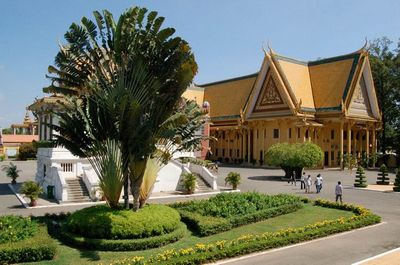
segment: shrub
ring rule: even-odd
[[[52,260],[56,253],[57,246],[54,240],[50,238],[47,232],[45,227],[39,227],[37,233],[31,237],[17,242],[11,242],[0,244],[0,264],[5,264],[26,262],[30,262],[44,260]]]
[[[2,168],[2,172],[3,170],[6,174],[6,176],[12,179],[12,184],[16,184],[16,180],[19,176],[19,174],[21,171],[22,170],[18,170],[16,165],[14,165],[11,161],[9,165],[3,165]]]
[[[26,218],[19,216],[7,215],[9,216],[0,216],[0,244],[10,242],[17,242],[25,239],[31,237],[37,233],[38,227],[37,223],[33,221],[32,222],[30,218]]]
[[[19,148],[18,155],[18,159],[21,160],[34,159],[36,158],[37,150],[36,146],[32,143],[23,143]]]
[[[37,183],[33,181],[26,181],[28,182],[24,182],[21,188],[20,192],[25,195],[25,197],[31,198],[30,199],[30,204],[31,206],[35,206],[36,204],[36,200],[38,199],[39,195],[43,193],[43,190],[41,186]]]
[[[238,185],[240,184],[241,178],[240,174],[236,172],[230,172],[225,179],[225,186],[228,182],[231,186],[232,185],[233,190],[236,190]]]
[[[356,175],[356,179],[354,185],[355,187],[359,187],[364,188],[368,186],[366,182],[367,182],[364,170],[362,166],[360,166],[357,168]]]
[[[67,226],[69,231],[77,235],[89,238],[104,239],[134,239],[151,237],[166,234],[171,232],[177,228],[180,221],[180,215],[176,210],[164,205],[150,205],[146,206],[136,213],[131,210],[114,210],[104,205],[100,205],[83,209],[75,212],[70,215],[67,220]]]
[[[345,205],[320,200],[318,203],[323,207],[327,207],[349,209],[356,209],[363,214],[356,214],[348,218],[341,218],[334,220],[319,222],[298,228],[289,228],[274,232],[268,232],[260,234],[250,234],[242,235],[235,239],[228,241],[224,240],[203,244],[197,244],[191,247],[183,249],[168,249],[156,255],[146,258],[138,256],[115,261],[111,264],[118,264],[122,265],[129,264],[133,265],[146,264],[200,264],[242,255],[254,252],[283,246],[326,236],[332,234],[346,231],[362,227],[380,222],[380,217],[359,206]]]
[[[196,175],[192,173],[186,173],[182,176],[184,177],[183,181],[183,185],[185,189],[188,194],[192,194],[195,190],[196,184]]]
[[[181,215],[183,221],[194,231],[201,236],[205,236],[218,233],[229,230],[234,227],[251,223],[296,211],[302,207],[301,198],[296,196],[280,194],[281,195],[269,196],[254,192],[248,193],[223,193],[211,198],[207,200],[193,201],[172,204],[171,206],[177,209]]]
[[[95,250],[108,251],[129,251],[144,250],[146,249],[160,247],[177,241],[186,235],[187,231],[186,227],[183,223],[179,223],[176,229],[169,233],[151,237],[146,238],[132,239],[103,239],[87,238],[77,235],[65,230],[53,227],[53,231],[54,235],[58,237],[62,241],[66,243],[75,247]]]
[[[385,164],[382,164],[379,170],[381,172],[377,174],[379,175],[378,176],[376,184],[381,185],[389,185],[388,170]]]

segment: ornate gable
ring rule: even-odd
[[[350,106],[348,113],[351,115],[362,116],[372,116],[371,109],[371,108],[368,95],[366,81],[363,73],[359,81],[354,90],[351,101]]]
[[[289,108],[283,100],[277,85],[278,82],[275,76],[270,69],[268,71],[260,92],[255,105],[253,109],[253,113],[260,112],[276,111],[285,110],[289,110]]]

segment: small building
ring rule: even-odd
[[[39,140],[37,133],[37,121],[32,121],[27,110],[23,123],[19,124],[12,124],[11,127],[14,134],[2,134],[0,130],[0,155],[3,155],[7,157],[15,157],[18,155],[21,144],[27,143],[31,143]]]
[[[226,80],[218,81],[191,88],[190,94],[209,104],[211,125],[210,135],[218,140],[210,142],[210,158],[227,162],[242,162],[264,164],[264,153],[272,144],[286,142],[291,143],[312,142],[320,146],[324,153],[324,165],[328,167],[343,166],[342,156],[352,154],[357,156],[375,154],[377,150],[377,140],[376,133],[381,127],[381,114],[378,104],[367,50],[363,48],[353,53],[309,62],[305,62],[278,55],[274,51],[266,52],[260,70],[253,74]]]

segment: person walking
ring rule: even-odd
[[[306,193],[310,193],[311,191],[312,180],[311,175],[310,176],[309,174],[305,180],[305,191]]]
[[[296,187],[296,173],[294,170],[292,176],[291,181],[291,185],[293,185],[293,183]]]
[[[343,203],[342,199],[343,189],[341,183],[341,181],[338,181],[338,183],[335,188],[336,201],[337,203],[339,198],[340,199],[340,203]]]
[[[300,179],[301,183],[301,190],[306,188],[305,181],[305,173],[304,171],[301,177],[301,181]]]
[[[323,179],[321,175],[322,174],[318,174],[315,181],[316,188],[317,192],[315,193],[320,193],[320,192],[322,188]]]

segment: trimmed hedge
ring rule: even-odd
[[[207,244],[198,244],[189,248],[176,250],[170,249],[146,259],[137,256],[115,261],[111,264],[129,264],[133,265],[146,264],[201,264],[251,253],[264,250],[288,245],[327,236],[333,234],[350,230],[374,224],[380,222],[380,217],[371,213],[369,210],[359,206],[344,204],[337,204],[322,200],[316,200],[315,204],[320,206],[352,211],[356,214],[348,218],[343,217],[335,220],[318,222],[299,228],[291,228],[285,229],[275,232],[268,232],[261,234],[253,234],[243,235],[234,240],[226,241],[225,240]]]
[[[29,217],[16,216],[12,215],[5,216],[0,216],[0,244],[5,243],[11,242],[15,242],[29,238],[33,236],[37,233],[38,229],[38,224],[30,219]]]
[[[192,230],[201,236],[206,236],[218,233],[229,230],[235,227],[244,225],[256,222],[263,220],[281,215],[287,214],[296,211],[304,206],[300,203],[293,203],[295,204],[290,204],[263,210],[249,214],[241,216],[237,216],[230,218],[223,218],[219,217],[205,216],[195,213],[184,211],[179,211],[181,215],[182,221],[186,223]]]
[[[293,212],[303,207],[302,198],[297,196],[282,194],[271,196],[253,192],[247,193],[226,193],[220,194],[207,200],[193,201],[173,204],[170,206],[177,209],[181,215],[182,221],[186,223],[194,232],[201,236],[207,236],[229,230],[235,227],[252,223],[285,214]]]
[[[99,239],[87,238],[79,236],[65,230],[66,229],[53,227],[52,233],[56,236],[63,242],[68,245],[80,248],[95,250],[110,251],[129,251],[142,250],[152,248],[160,247],[177,241],[183,237],[187,234],[187,229],[184,223],[180,223],[175,230],[170,233],[152,237],[147,238],[135,239]],[[136,224],[132,224],[133,226]]]
[[[30,262],[44,260],[49,260],[53,259],[56,253],[57,246],[55,241],[49,237],[46,227],[42,226],[39,226],[38,231],[35,235],[29,238],[16,242],[12,242],[0,244],[0,264],[6,264],[26,262]]]
[[[147,205],[138,212],[134,212],[131,210],[114,210],[105,205],[99,205],[80,210],[73,213],[67,218],[66,226],[71,233],[87,238],[100,239],[135,239],[152,237],[167,234],[175,230],[180,223],[180,215],[176,210],[164,205]]]

